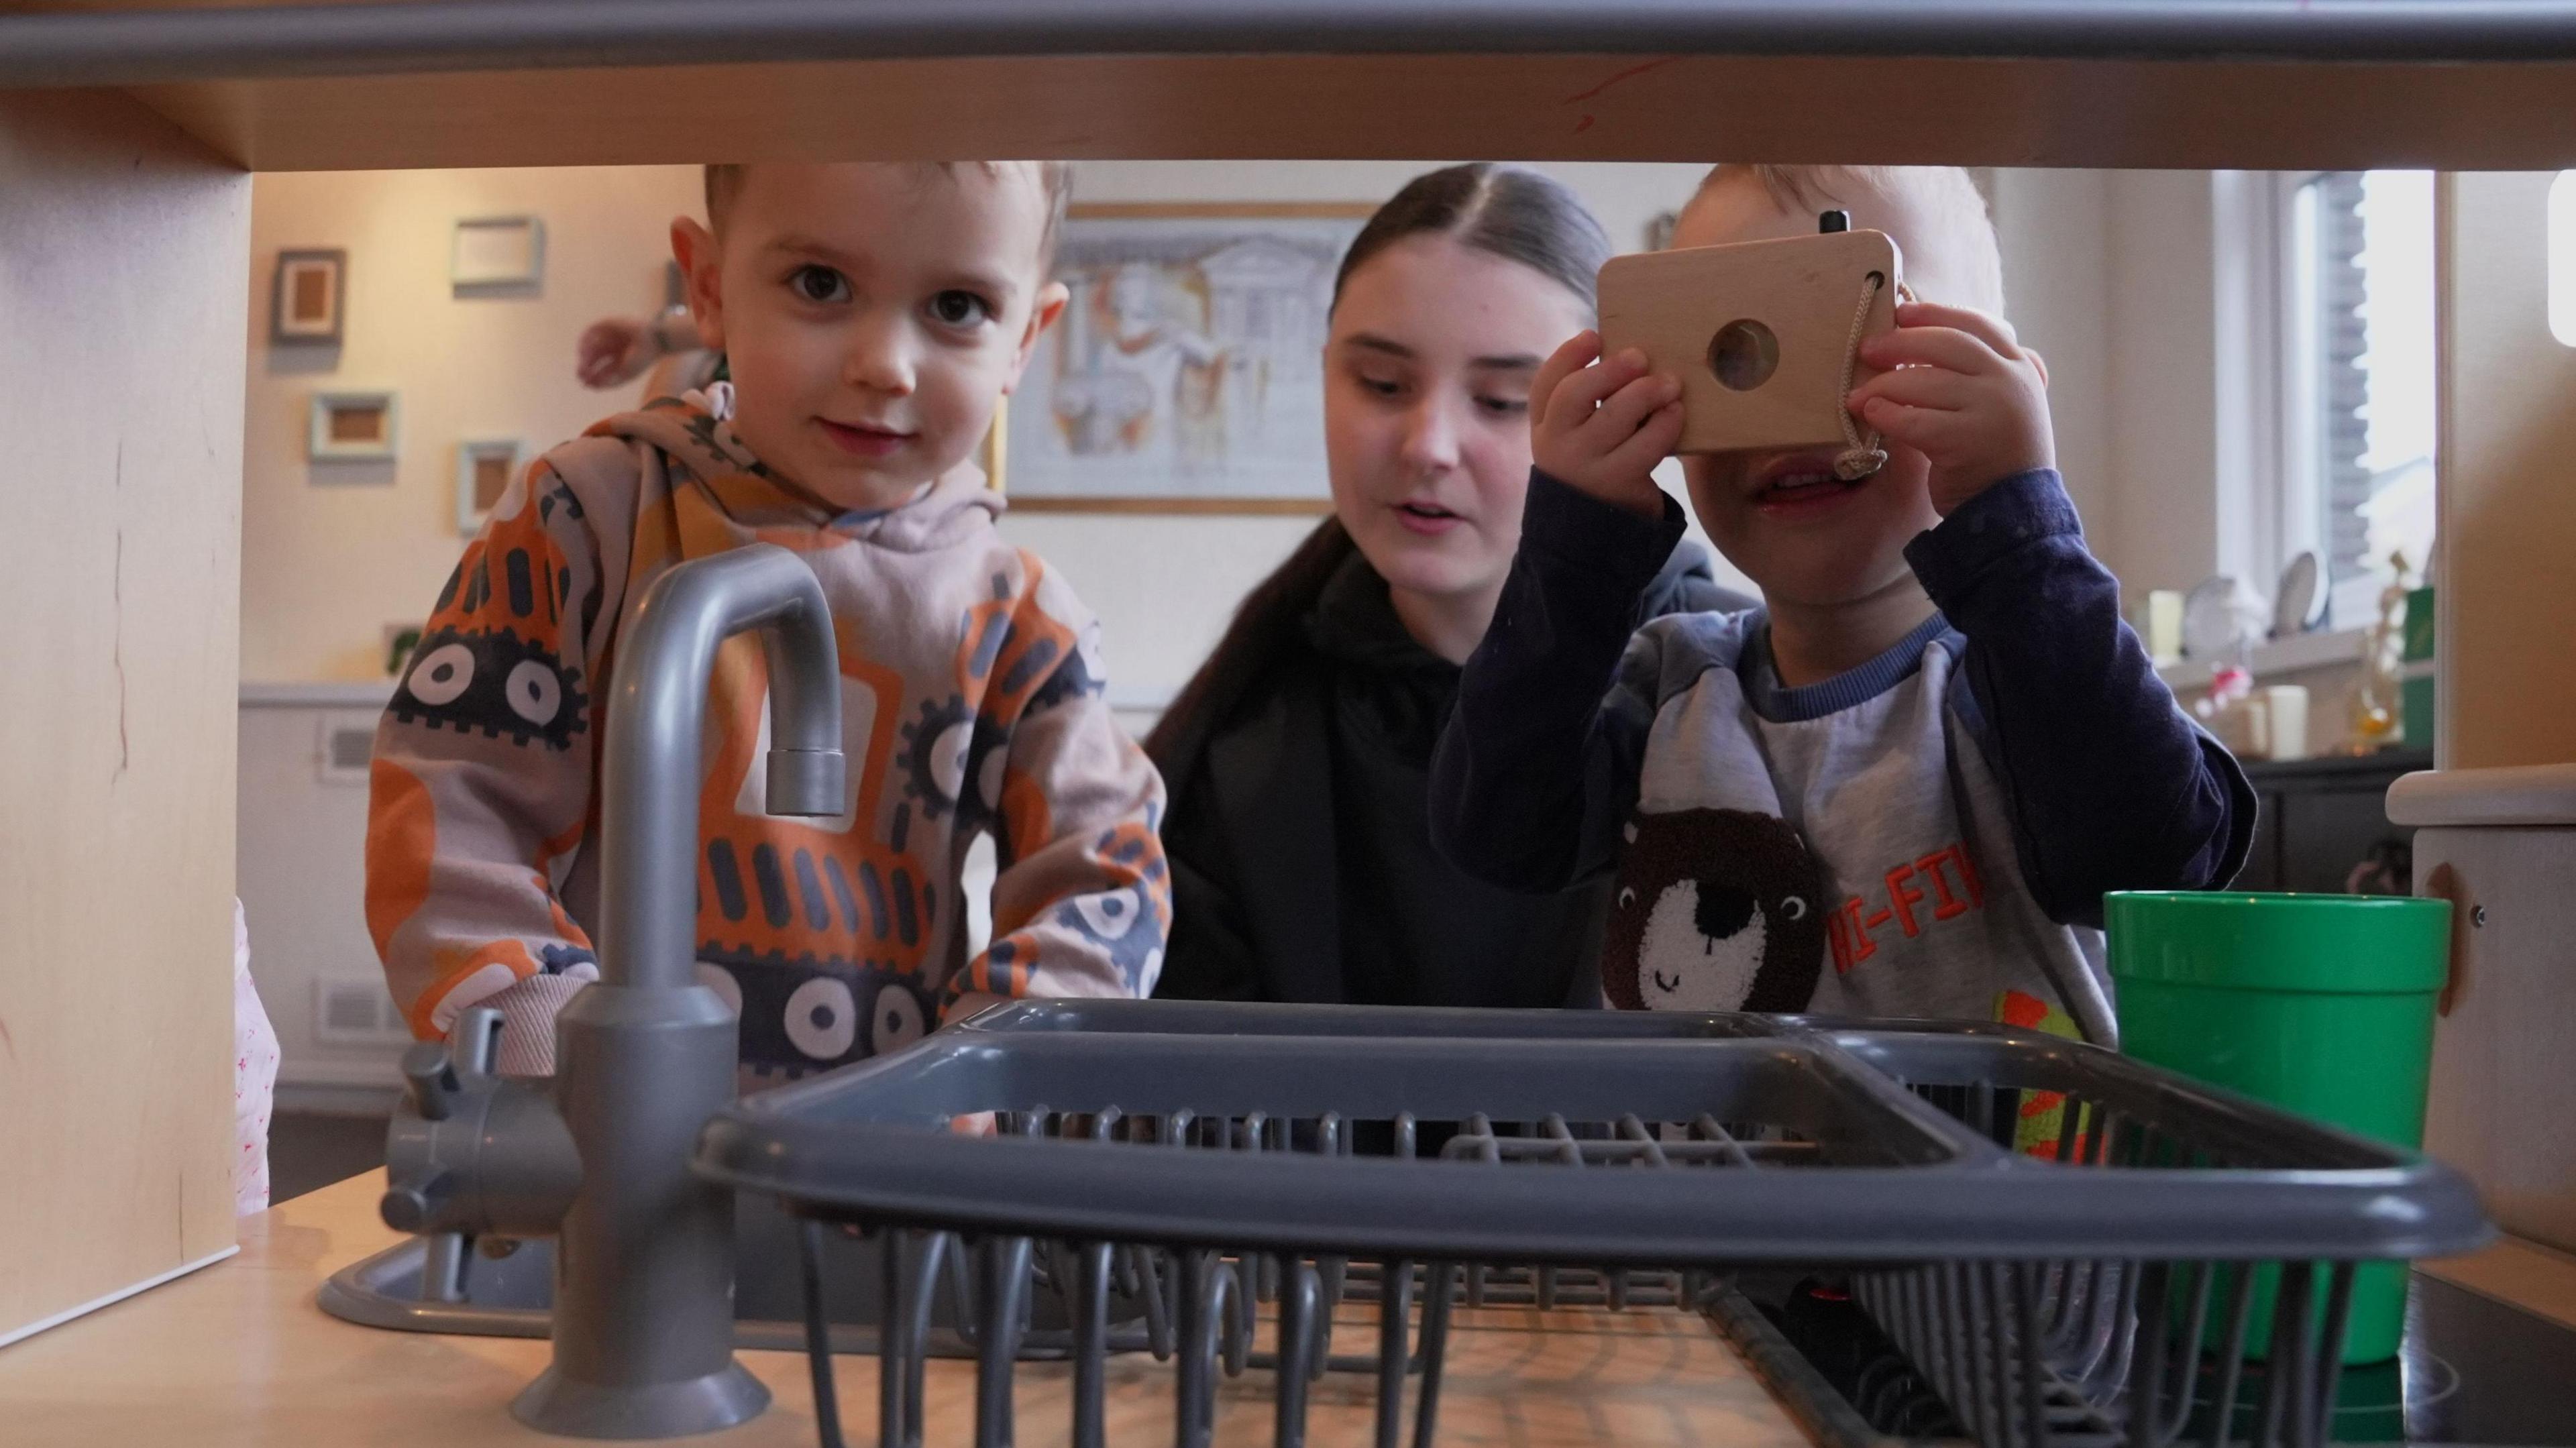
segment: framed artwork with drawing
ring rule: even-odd
[[[1062,320],[1042,338],[1006,415],[1007,491],[1017,510],[1321,514],[1330,508],[1322,425],[1323,356],[1333,276],[1343,252],[1374,207],[1367,203],[1146,203],[1075,205],[1064,224],[1056,272],[1073,294]]]

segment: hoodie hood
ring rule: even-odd
[[[1689,538],[1679,540],[1659,572],[1641,595],[1637,626],[1668,614],[1717,612],[1731,613],[1758,606],[1758,599],[1718,585],[1708,550]]]
[[[612,416],[589,431],[652,446],[665,458],[673,491],[695,490],[736,525],[763,532],[803,529],[907,552],[930,551],[988,532],[1006,505],[978,467],[965,462],[920,489],[910,500],[890,509],[845,511],[762,463],[730,426],[729,387],[721,382],[708,390],[655,399],[639,410]]]
[[[1460,668],[1422,648],[1411,636],[1394,609],[1385,580],[1355,551],[1331,576],[1304,624],[1308,640],[1326,655],[1386,673],[1418,676],[1445,689],[1454,687]],[[1668,614],[1738,611],[1757,606],[1758,600],[1717,585],[1709,552],[1692,540],[1682,538],[1640,597],[1637,626]]]

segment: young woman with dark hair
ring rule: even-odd
[[[1604,901],[1598,887],[1533,898],[1500,891],[1464,876],[1434,852],[1427,830],[1427,767],[1464,663],[1490,622],[1517,543],[1530,463],[1527,393],[1538,364],[1564,337],[1593,324],[1593,276],[1612,249],[1598,222],[1563,185],[1526,169],[1474,163],[1419,176],[1379,209],[1353,242],[1337,273],[1326,357],[1325,427],[1335,513],[1246,598],[1222,640],[1146,741],[1172,792],[1162,836],[1175,873],[1175,924],[1158,994],[1183,997],[1389,1004],[1544,1006],[1589,1003]],[[1686,541],[1664,570],[1639,617],[1743,605],[1714,586],[1704,552]]]

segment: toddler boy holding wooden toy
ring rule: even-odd
[[[1995,1019],[2111,1042],[2114,1020],[2099,924],[2106,890],[2219,887],[2245,859],[2255,802],[2236,762],[2177,707],[2120,614],[2118,581],[2089,554],[2056,466],[2043,363],[2003,319],[1998,245],[1983,200],[1960,169],[1725,166],[1710,172],[1677,227],[1674,253],[1614,261],[1603,276],[1604,332],[1573,337],[1544,365],[1533,388],[1533,472],[1519,551],[1492,627],[1469,662],[1435,761],[1432,836],[1461,867],[1501,885],[1543,891],[1612,870],[1620,878],[1602,956],[1604,998],[1616,1007]],[[1718,547],[1763,589],[1764,606],[1740,613],[1673,616],[1629,634],[1635,598],[1684,528],[1650,471],[1680,448],[1694,512]],[[1653,350],[1621,346],[1621,316]]]

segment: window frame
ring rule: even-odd
[[[2349,631],[2368,623],[2336,609],[2332,567],[2320,348],[2315,288],[2304,284],[2303,270],[2317,243],[2312,212],[2303,213],[2305,191],[2328,169],[2221,173],[2214,201],[2219,222],[2222,320],[2218,363],[2221,419],[2219,501],[2223,537],[2230,526],[2248,543],[2225,551],[2222,572],[2232,569],[2268,596],[2299,552],[2314,552],[2319,564],[2320,631]],[[2440,548],[2438,535],[2417,569],[2431,568]]]

